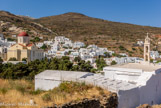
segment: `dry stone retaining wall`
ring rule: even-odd
[[[118,98],[116,93],[113,93],[108,96],[104,95],[104,96],[98,98],[94,98],[90,99],[86,98],[81,101],[78,102],[74,101],[64,104],[60,106],[55,105],[47,107],[41,107],[44,108],[117,108],[118,102]]]

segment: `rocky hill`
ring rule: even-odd
[[[142,56],[143,51],[143,47],[135,47],[134,45],[137,41],[138,40],[143,40],[145,37],[147,32],[149,32],[154,41],[152,41],[152,49],[154,49],[157,44],[158,40],[158,38],[156,39],[155,35],[161,35],[161,28],[146,26],[142,26],[131,24],[115,22],[113,22],[101,19],[89,17],[85,15],[78,13],[72,13],[72,12],[54,16],[43,17],[38,19],[29,18],[27,17],[14,15],[10,13],[2,11],[0,11],[0,21],[2,22],[1,26],[3,27],[3,33],[5,33],[8,37],[9,35],[18,33],[21,30],[27,30],[33,36],[43,36],[48,38],[52,38],[57,35],[64,35],[68,37],[74,41],[82,41],[86,43],[87,45],[90,44],[95,44],[99,46],[106,47],[111,50],[113,50],[117,52],[125,52],[133,56]]]
[[[22,31],[24,30],[28,32],[31,36],[42,36],[44,37],[51,36],[55,33],[54,32],[40,24],[33,21],[32,20],[31,18],[22,16],[15,15],[5,11],[0,11],[0,26],[2,30],[2,32],[5,36],[10,37],[12,36],[10,35],[16,35]]]
[[[99,46],[107,47],[108,49],[113,50],[117,52],[125,52],[133,56],[142,56],[143,51],[143,47],[134,47],[134,45],[137,41],[138,40],[144,40],[145,37],[147,32],[151,33],[150,34],[153,39],[152,44],[152,49],[154,49],[157,44],[156,40],[157,41],[158,41],[155,37],[155,35],[161,34],[161,28],[137,25],[124,23],[114,22],[109,21],[90,17],[87,16],[79,13],[73,13],[69,12],[71,13],[67,13],[59,15],[46,17],[41,18],[33,20],[35,21],[42,24],[47,27],[48,27],[59,35],[63,35],[67,36],[73,40],[79,41],[78,40],[85,42],[88,46],[88,44],[95,44]],[[159,47],[158,48],[160,51]]]

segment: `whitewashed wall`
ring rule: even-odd
[[[35,90],[39,89],[43,90],[47,90],[52,89],[56,87],[58,87],[61,82],[62,81],[58,80],[60,81],[56,80],[42,79],[35,79]]]
[[[145,103],[153,105],[151,104],[160,104],[161,102],[161,73],[159,73],[157,74],[152,75],[152,76],[147,82],[146,86],[142,86],[140,89],[140,104],[145,104]]]
[[[118,93],[118,104],[119,102],[118,107],[119,108],[137,108],[135,107],[139,106],[140,102],[140,97],[139,88],[133,88],[135,89],[125,90],[126,91],[120,90]]]

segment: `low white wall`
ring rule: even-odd
[[[49,90],[59,86],[59,83],[60,85],[61,81],[52,80],[40,79],[39,79],[35,79],[35,90],[39,89],[44,90]]]

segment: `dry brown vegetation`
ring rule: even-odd
[[[79,101],[84,98],[87,98],[98,97],[104,94],[107,95],[111,93],[98,87],[94,87],[91,85],[87,85],[84,83],[67,82],[63,82],[60,86],[49,91],[42,91],[40,90],[34,91],[34,81],[18,80],[8,80],[0,79],[0,102],[9,103],[16,103],[14,104],[23,103],[29,103],[29,100],[32,98],[35,102],[38,105],[35,107],[46,106],[50,106],[54,104],[58,104],[59,105],[72,101]],[[23,107],[21,106],[15,106],[16,108],[19,107]],[[26,106],[27,108],[30,106]]]

